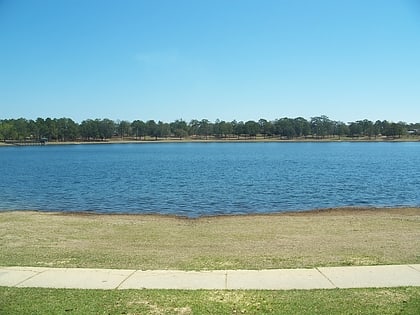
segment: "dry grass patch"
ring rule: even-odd
[[[229,269],[293,268],[323,266],[420,263],[420,208],[403,208],[399,209],[345,209],[269,215],[206,217],[198,219],[192,219],[147,215],[93,215],[29,212],[0,212],[0,265],[30,265],[37,266],[146,269],[182,269],[186,270]]]

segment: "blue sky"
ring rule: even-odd
[[[70,117],[79,122],[88,118],[160,120],[164,121],[200,119],[243,120],[271,119],[301,116],[308,119],[322,114],[344,122],[362,119],[420,122],[420,2],[416,0],[319,0],[315,1],[291,0],[166,0],[132,1],[78,0],[0,0],[0,118]]]

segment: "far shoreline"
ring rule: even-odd
[[[100,140],[72,141],[56,141],[46,142],[45,145],[78,145],[121,144],[147,144],[170,143],[344,143],[348,142],[353,143],[383,143],[420,142],[420,137],[405,137],[399,138],[379,137],[375,138],[363,137],[356,138],[346,137],[337,137],[315,138],[311,137],[287,139],[279,138],[265,138],[261,137],[253,138],[239,138],[227,138],[223,139],[219,138],[211,138],[207,139],[197,138],[185,138],[181,139],[177,138],[160,138],[156,139],[152,138],[144,139],[135,139],[131,138],[125,139],[116,139],[116,138]],[[41,145],[38,142],[12,141],[5,140],[0,142],[0,147],[27,146]]]

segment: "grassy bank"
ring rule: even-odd
[[[27,212],[0,212],[0,266],[36,266],[147,269],[181,269],[185,270],[230,269],[295,268],[305,267],[384,264],[420,263],[420,208],[405,208],[401,209],[342,209],[288,214],[245,216],[228,216],[191,219],[146,215],[94,215]]]
[[[187,219],[162,216],[67,214],[31,212],[0,212],[0,265],[29,265],[34,266],[155,269],[167,269],[288,268],[341,265],[420,263],[420,208],[407,208],[403,209],[342,209],[288,214],[253,216],[234,216]],[[359,314],[417,314],[420,307],[420,287],[400,288],[273,291],[229,291],[203,290],[193,291],[171,290],[74,290],[31,288],[0,288],[0,314]]]

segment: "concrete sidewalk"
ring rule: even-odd
[[[388,265],[384,266],[350,267],[323,267],[311,269],[244,270],[206,271],[186,271],[164,270],[144,271],[136,270],[97,269],[61,268],[20,267],[0,267],[0,286],[21,287],[64,288],[91,289],[214,289],[220,290],[229,289],[267,289],[271,290],[312,289],[357,288],[410,286],[420,286],[420,265]]]

